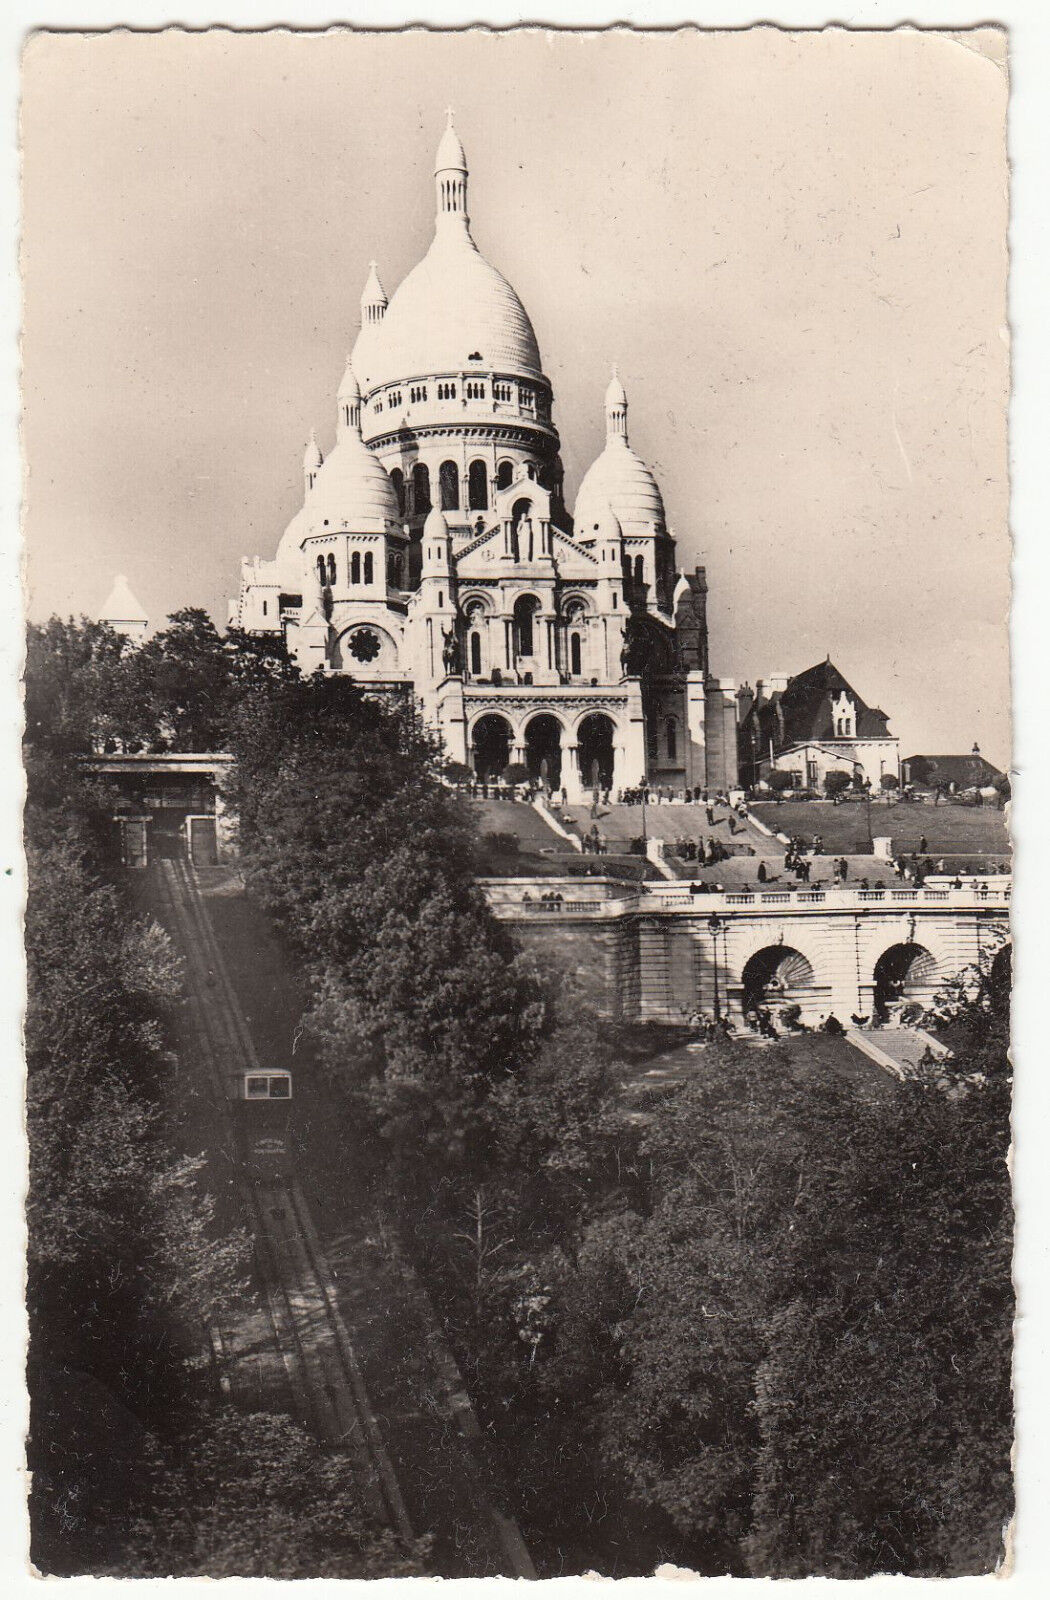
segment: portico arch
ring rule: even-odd
[[[559,788],[561,781],[561,752],[562,726],[556,717],[548,713],[542,713],[531,718],[525,728],[525,748],[526,762],[531,776],[539,782],[546,778],[552,788]]]
[[[579,769],[583,788],[592,788],[596,782],[602,788],[613,788],[615,779],[615,742],[617,730],[612,718],[603,713],[593,713],[582,718],[577,732]]]
[[[513,739],[513,731],[507,719],[497,713],[489,713],[480,717],[474,724],[471,735],[471,754],[473,767],[476,775],[480,780],[493,781],[499,778],[509,763]]]

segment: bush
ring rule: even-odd
[[[899,780],[895,774],[891,773],[883,773],[881,779],[881,786],[884,791],[889,792],[893,792],[899,789]]]
[[[852,780],[849,774],[841,771],[830,771],[825,774],[824,781],[824,789],[827,796],[833,799],[843,794],[851,785]]]
[[[778,797],[794,787],[794,773],[778,770],[774,770],[769,774],[768,786]]]
[[[480,842],[482,848],[498,854],[515,855],[519,854],[520,842],[516,834],[505,831],[494,831],[482,834]]]

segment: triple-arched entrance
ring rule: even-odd
[[[552,792],[564,787],[574,800],[583,798],[595,787],[613,790],[617,780],[619,728],[612,717],[602,712],[585,713],[575,726],[553,711],[534,710],[524,714],[489,711],[481,714],[469,733],[469,757],[476,776],[487,781],[496,781],[508,766],[524,764],[532,781],[547,784]],[[468,634],[468,650],[473,646]]]

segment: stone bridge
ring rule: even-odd
[[[605,1014],[625,1019],[677,1022],[698,1010],[739,1020],[751,1006],[799,1004],[803,1020],[814,1023],[832,1012],[847,1026],[851,1017],[894,1016],[910,1001],[927,1006],[945,983],[968,967],[1002,971],[1009,957],[1010,879],[999,877],[974,880],[960,889],[936,880],[920,888],[793,888],[693,894],[685,883],[629,885],[608,879],[485,880],[484,886],[494,910],[527,950],[570,971]]]

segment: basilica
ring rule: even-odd
[[[627,394],[615,371],[605,395],[606,444],[579,487],[571,512],[566,504],[552,394],[531,321],[512,287],[480,253],[470,231],[467,158],[450,116],[435,163],[436,230],[428,252],[388,300],[373,262],[362,296],[360,329],[338,391],[335,443],[325,456],[312,436],[304,457],[304,496],[272,559],[245,558],[229,621],[252,634],[282,636],[302,671],[346,674],[377,692],[413,696],[450,757],[489,779],[517,763],[577,798],[597,783],[615,790],[639,784],[729,789],[737,776],[736,686],[709,673],[705,569],[681,573],[656,477],[630,444]]]

